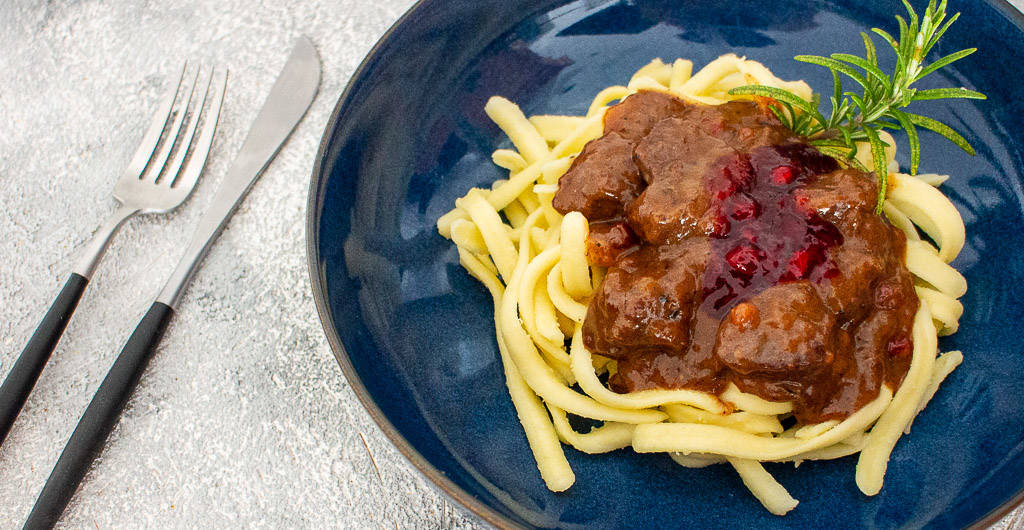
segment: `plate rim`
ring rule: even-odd
[[[395,21],[373,45],[350,76],[333,109],[320,140],[307,194],[305,235],[306,241],[307,267],[314,301],[320,323],[335,359],[357,398],[393,446],[422,474],[449,497],[460,503],[474,515],[499,528],[512,528],[519,526],[509,518],[462,489],[418,452],[386,416],[370,395],[350,359],[346,349],[332,323],[325,282],[319,271],[319,228],[322,199],[325,193],[323,173],[329,145],[334,138],[341,115],[347,106],[357,83],[371,66],[381,58],[383,49],[395,34],[415,16],[436,4],[443,5],[439,0],[418,0]],[[970,525],[969,529],[985,529],[998,522],[1015,509],[1024,504],[1024,489],[1021,490]],[[1007,0],[983,0],[990,6],[1024,32],[1024,8],[1019,9]]]
[[[388,418],[372,398],[348,355],[347,351],[331,321],[331,316],[324,280],[319,272],[319,235],[320,209],[316,207],[321,204],[325,191],[322,177],[328,148],[335,135],[340,118],[358,82],[374,62],[378,60],[385,45],[408,21],[427,9],[434,0],[418,0],[393,23],[374,44],[351,75],[337,101],[321,136],[307,194],[305,235],[306,241],[307,266],[317,314],[335,359],[357,398],[393,446],[422,474],[447,495],[461,504],[476,516],[499,528],[515,528],[514,523],[505,516],[468,493],[446,476],[411,445]]]

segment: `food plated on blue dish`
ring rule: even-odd
[[[1018,268],[1020,205],[1021,148],[1005,131],[1019,120],[1021,89],[991,71],[993,57],[1020,52],[1020,18],[1001,4],[907,6],[782,3],[771,11],[655,2],[503,6],[504,25],[473,6],[421,3],[372,52],[342,98],[325,137],[310,196],[310,255],[314,289],[329,338],[350,381],[395,444],[434,481],[478,514],[501,526],[811,525],[827,519],[868,526],[969,525],[1008,510],[1021,490],[1020,419],[1009,413],[1020,400],[1019,345],[1008,335],[1021,301],[998,290],[996,278]],[[472,38],[456,33],[444,15],[477,24]],[[424,68],[395,77],[415,58]]]

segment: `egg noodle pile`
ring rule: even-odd
[[[525,116],[516,104],[494,96],[485,105],[485,112],[507,135],[516,149],[497,149],[492,161],[509,171],[509,179],[494,182],[490,189],[471,189],[437,224],[440,234],[456,243],[462,266],[488,289],[493,298],[495,330],[507,386],[543,480],[551,491],[565,491],[576,478],[564,454],[563,443],[585,453],[604,453],[628,447],[639,453],[665,453],[682,466],[696,468],[721,463],[732,465],[755,497],[772,513],[783,515],[799,503],[763,468],[762,462],[794,462],[838,458],[857,453],[856,482],[863,494],[874,495],[880,491],[891,451],[947,375],[963,360],[960,351],[937,354],[937,336],[955,333],[963,308],[958,299],[968,289],[964,277],[948,264],[960,253],[965,237],[963,221],[951,202],[936,188],[948,177],[933,174],[913,176],[898,173],[894,146],[887,149],[890,173],[884,212],[892,224],[907,235],[906,265],[915,278],[915,289],[921,303],[912,327],[913,348],[911,366],[898,390],[882,385],[878,397],[844,420],[782,427],[793,408],[790,402],[770,402],[730,386],[720,396],[693,390],[647,390],[623,394],[613,392],[602,383],[601,376],[616,371],[615,361],[591,353],[584,347],[581,330],[589,300],[604,278],[604,269],[589,264],[584,250],[589,224],[578,211],[562,216],[551,205],[558,181],[587,142],[603,135],[603,116],[609,106],[639,90],[664,91],[691,102],[715,105],[734,99],[727,91],[747,83],[782,87],[810,100],[812,91],[804,81],[781,81],[760,63],[725,54],[692,75],[692,62],[680,58],[668,65],[656,59],[636,72],[626,86],[610,86],[596,95],[585,116]],[[588,432],[577,432],[569,423],[567,413],[602,423]],[[870,167],[870,152],[864,145],[858,155]]]

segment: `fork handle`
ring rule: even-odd
[[[79,301],[83,292],[115,233],[126,220],[139,211],[137,207],[121,204],[96,231],[86,245],[69,278],[34,333],[0,388],[0,444],[2,444],[32,390],[51,355]]]
[[[22,408],[61,336],[88,283],[89,279],[76,273],[72,273],[45,315],[0,387],[0,443],[1,445]]]
[[[174,312],[173,307],[155,301],[130,337],[85,411],[52,471],[25,524],[24,529],[51,528],[55,525],[93,461],[100,453],[107,438],[111,432],[158,344]]]

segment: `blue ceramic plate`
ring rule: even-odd
[[[621,83],[651,58],[690,58],[699,66],[729,51],[761,61],[783,78],[802,78],[821,91],[832,87],[827,70],[791,60],[795,54],[861,53],[859,33],[873,26],[894,29],[893,14],[904,12],[899,2],[731,1],[427,1],[418,3],[378,44],[353,77],[326,130],[309,191],[308,245],[313,291],[330,344],[353,388],[390,439],[431,480],[482,517],[500,526],[677,527],[960,527],[992,521],[1019,501],[1024,484],[1024,346],[1021,335],[1024,300],[1023,138],[1024,122],[1024,18],[1006,2],[951,0],[951,10],[963,13],[934,54],[977,46],[980,52],[927,80],[926,86],[966,86],[989,94],[989,101],[920,102],[918,109],[960,129],[979,152],[972,158],[933,134],[923,134],[923,171],[952,174],[944,188],[967,223],[968,241],[956,264],[970,282],[959,334],[939,341],[942,350],[963,349],[965,360],[894,450],[882,493],[869,499],[854,484],[854,459],[768,467],[801,503],[783,519],[767,514],[726,465],[697,470],[682,469],[666,457],[625,451],[591,456],[566,449],[578,481],[567,493],[550,493],[542,483],[506,390],[495,341],[490,295],[458,265],[455,247],[436,233],[435,220],[472,186],[485,186],[503,175],[489,160],[491,151],[507,142],[481,111],[486,98],[497,93],[519,103],[526,113],[582,114],[599,88]]]

